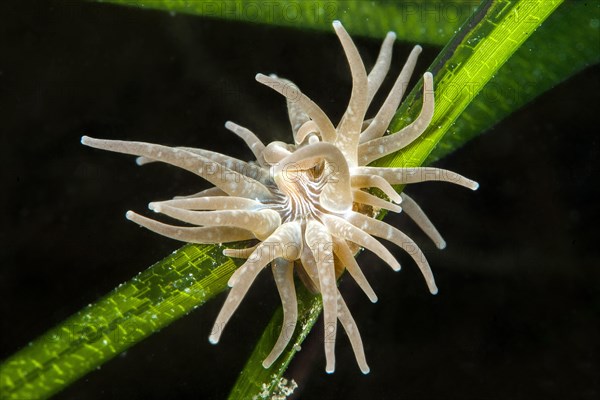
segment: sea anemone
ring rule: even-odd
[[[419,116],[409,125],[397,132],[385,135],[415,66],[421,47],[415,46],[382,106],[373,118],[366,119],[365,114],[389,69],[395,33],[387,33],[374,67],[368,74],[356,47],[340,21],[334,21],[333,26],[348,60],[352,77],[352,89],[348,107],[337,125],[292,82],[274,76],[256,75],[256,80],[285,96],[294,139],[292,145],[276,141],[266,145],[249,130],[229,121],[224,126],[243,139],[256,157],[255,161],[245,162],[213,151],[183,147],[170,147],[140,142],[106,140],[82,137],[82,143],[91,147],[139,156],[138,164],[160,161],[185,169],[207,180],[215,186],[194,195],[149,203],[149,209],[192,225],[188,226],[173,226],[127,211],[127,218],[155,232],[180,241],[196,243],[222,243],[253,239],[259,242],[250,248],[224,250],[224,255],[247,259],[229,280],[230,291],[209,337],[210,343],[217,343],[225,326],[261,270],[270,263],[283,308],[284,314],[283,328],[274,347],[262,364],[267,368],[278,358],[290,340],[289,329],[295,327],[297,319],[297,303],[294,281],[294,271],[308,288],[322,296],[324,310],[326,371],[332,373],[335,366],[334,346],[338,318],[349,338],[359,366],[363,373],[369,372],[359,331],[336,285],[338,278],[346,268],[372,302],[378,300],[353,256],[362,248],[372,251],[396,271],[400,270],[400,263],[374,236],[390,241],[408,252],[421,270],[431,293],[436,294],[437,288],[429,264],[419,247],[404,233],[376,218],[381,210],[401,212],[400,202],[404,210],[442,250],[445,246],[444,240],[417,204],[404,193],[398,194],[391,185],[435,180],[451,182],[475,190],[479,184],[456,173],[436,168],[383,168],[366,166],[371,162],[406,147],[423,133],[430,123],[434,110],[433,77],[428,71],[424,74],[423,105]],[[370,189],[380,189],[381,197],[375,196]]]

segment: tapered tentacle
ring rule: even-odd
[[[375,138],[383,136],[391,120],[399,105],[405,89],[407,86],[417,61],[418,57],[422,50],[420,46],[416,45],[413,49],[410,54],[395,83],[379,111],[373,121],[365,131],[361,135],[360,140],[361,144]]]
[[[368,105],[368,82],[367,75],[363,61],[354,43],[339,21],[334,21],[333,26],[345,52],[350,68],[353,82],[351,96],[346,110],[337,128],[337,134],[336,145],[345,156],[349,165],[352,166],[357,166],[357,150],[362,124]]]
[[[354,172],[351,176],[351,184],[353,188],[376,188],[380,190],[391,200],[396,203],[402,203],[402,198],[388,182],[380,176],[367,174],[354,174]]]
[[[237,248],[232,248],[224,249],[223,251],[223,255],[233,258],[249,258],[256,249],[257,248],[259,244],[255,244],[257,245],[245,248],[235,249]]]
[[[250,231],[233,227],[221,226],[199,227],[185,227],[168,225],[148,218],[131,211],[126,212],[126,218],[152,231],[164,236],[180,241],[193,243],[206,244],[221,243],[252,239],[255,237]]]
[[[282,160],[280,164],[275,167],[274,174],[276,180],[280,177],[287,179],[293,177],[294,171],[312,168],[318,162],[324,159],[328,163],[325,177],[326,184],[321,193],[319,198],[322,206],[330,211],[337,212],[344,212],[351,209],[352,205],[352,198],[349,169],[344,156],[337,147],[332,144],[323,142],[314,143],[314,144],[302,147],[297,150],[289,156]],[[278,182],[284,184],[281,178]]]
[[[187,147],[175,147],[175,148],[193,153],[210,160],[222,166],[235,171],[245,176],[263,183],[269,182],[269,175],[267,170],[256,165],[253,165],[230,156],[215,152],[203,149]],[[163,161],[143,156],[136,158],[136,163],[141,166],[151,163]]]
[[[353,168],[352,174],[370,174],[377,175],[383,178],[391,184],[409,184],[428,181],[442,181],[456,184],[470,189],[475,190],[479,187],[478,183],[452,171],[437,168],[427,167],[403,168],[362,167]]]
[[[158,212],[191,224],[209,226],[228,226],[235,227],[251,231],[259,240],[263,240],[270,236],[281,224],[281,218],[278,212],[269,209],[265,209],[257,211],[234,210],[216,211],[196,211],[172,207],[163,203],[150,203],[149,208],[154,211]]]
[[[262,158],[262,153],[266,147],[263,143],[253,132],[248,129],[237,124],[231,121],[227,121],[225,124],[225,128],[229,130],[241,138],[251,150],[259,164],[264,166],[265,164]]]
[[[371,302],[376,303],[378,299],[373,289],[367,280],[345,240],[333,236],[334,246],[334,251],[340,262],[344,265],[348,272],[367,296]]]
[[[324,224],[332,235],[342,238],[355,243],[371,251],[383,260],[397,272],[401,269],[399,262],[394,257],[381,243],[368,234],[343,219],[333,215],[322,215],[321,218]]]
[[[190,198],[194,198],[206,196],[222,196],[227,194],[222,190],[217,187],[212,187],[207,189],[206,189],[199,192],[191,195],[179,196],[174,196],[173,200],[186,199]]]
[[[353,190],[353,202],[368,205],[376,208],[383,209],[398,213],[402,211],[401,207],[378,197],[370,194],[361,190]]]
[[[281,299],[283,311],[283,319],[281,331],[275,344],[269,355],[265,359],[262,364],[264,368],[269,368],[272,364],[281,354],[289,342],[292,336],[296,326],[298,314],[293,272],[293,262],[281,259],[275,259],[272,264],[272,269],[277,288]]]
[[[322,298],[323,302],[325,334],[324,341],[325,341],[326,373],[332,373],[335,369],[335,342],[337,322],[337,291],[333,253],[333,241],[330,233],[322,224],[313,220],[309,220],[306,225],[305,240],[313,255],[317,264]]]
[[[434,112],[434,104],[433,75],[428,72],[423,75],[424,80],[423,95],[423,105],[419,116],[409,125],[397,132],[383,137],[379,137],[361,144],[358,150],[360,165],[366,165],[375,160],[399,150],[405,147],[421,135],[428,127],[432,119]]]
[[[295,86],[290,85],[284,81],[278,78],[269,77],[262,74],[257,74],[255,79],[259,82],[269,87],[283,95],[290,101],[296,102],[298,106],[302,108],[307,115],[319,126],[319,130],[324,141],[331,143],[335,141],[337,134],[334,126],[328,117],[317,104],[312,101]]]
[[[368,96],[367,107],[370,105],[373,98],[379,89],[389,70],[391,62],[392,56],[393,44],[396,38],[396,34],[393,32],[388,32],[383,42],[378,56],[374,66],[368,76]]]
[[[247,198],[227,196],[211,196],[209,197],[196,197],[181,199],[175,199],[150,203],[154,209],[156,205],[160,206],[162,205],[189,210],[256,210],[263,207],[261,203]]]
[[[337,292],[338,317],[349,339],[355,355],[358,364],[363,374],[368,374],[370,371],[364,352],[364,348],[360,333],[354,320],[348,308],[339,291]]]
[[[238,172],[221,165],[205,157],[183,150],[149,143],[98,139],[83,136],[81,140],[82,144],[105,150],[134,155],[143,156],[180,167],[202,177],[232,196],[251,198],[268,199],[273,197],[271,191],[261,183]]]
[[[435,283],[434,277],[428,262],[419,247],[405,234],[391,225],[376,219],[370,218],[358,213],[353,212],[346,215],[349,222],[358,228],[372,235],[388,240],[400,247],[409,253],[420,269],[425,279],[429,289],[432,294],[436,294],[438,290]]]
[[[446,242],[421,208],[413,199],[404,193],[402,193],[401,196],[403,200],[403,208],[405,212],[427,235],[435,244],[438,249],[444,249],[446,246]]]
[[[301,248],[292,248],[284,246],[283,244],[296,243],[301,243],[301,234],[299,224],[295,223],[287,223],[282,225],[270,236],[266,240],[259,244],[254,252],[248,259],[231,277],[228,283],[232,288],[216,320],[212,331],[209,337],[209,341],[214,344],[218,342],[224,328],[227,323],[241,302],[259,272],[270,262],[276,258],[293,259],[298,258]]]
[[[306,122],[310,120],[310,118],[295,99],[286,98],[286,102],[288,113],[293,135],[295,139],[298,131],[302,125]],[[299,90],[298,86],[293,82],[287,79],[279,78],[280,81],[288,86]],[[276,74],[271,74],[272,77],[278,78]],[[297,140],[295,140],[296,143],[301,143]]]

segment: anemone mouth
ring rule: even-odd
[[[324,162],[320,162],[311,167],[293,170],[288,170],[286,174],[276,175],[275,180],[277,186],[277,190],[280,194],[277,198],[280,205],[278,208],[283,222],[296,221],[305,221],[309,219],[317,219],[320,214],[326,211],[321,204],[320,199],[324,188],[327,183],[327,178],[324,172]]]
[[[184,147],[168,147],[149,143],[106,140],[82,137],[82,143],[91,147],[138,156],[138,165],[154,162],[164,162],[187,170],[212,183],[213,187],[195,195],[150,203],[151,210],[192,225],[175,227],[129,211],[127,218],[157,233],[178,240],[195,243],[224,243],[256,238],[258,244],[244,249],[225,249],[225,255],[247,259],[229,279],[230,291],[218,316],[209,339],[212,344],[218,342],[225,326],[260,272],[270,264],[281,299],[286,330],[296,328],[298,313],[294,282],[294,272],[310,290],[321,294],[324,311],[326,370],[329,374],[335,370],[335,338],[338,320],[347,333],[359,367],[364,374],[369,372],[361,337],[355,322],[336,285],[337,279],[345,269],[373,303],[377,297],[354,257],[360,248],[368,249],[397,272],[402,266],[378,239],[385,239],[408,252],[422,273],[430,292],[434,295],[438,290],[430,267],[423,253],[412,239],[396,228],[376,218],[380,210],[407,213],[441,250],[447,243],[415,201],[404,193],[398,194],[391,185],[444,180],[476,191],[478,183],[453,172],[435,168],[379,168],[366,165],[388,154],[400,151],[423,133],[431,121],[434,112],[433,75],[428,72],[423,75],[423,106],[418,118],[400,131],[386,136],[386,131],[395,112],[422,50],[420,46],[414,47],[386,99],[373,118],[365,119],[366,112],[389,70],[395,34],[390,33],[386,36],[374,66],[368,74],[356,47],[340,22],[336,20],[333,25],[348,60],[353,86],[347,109],[338,124],[334,125],[326,114],[292,82],[275,76],[257,75],[256,80],[285,96],[293,135],[293,144],[274,142],[265,145],[253,132],[230,121],[224,126],[241,138],[253,152],[256,161],[246,162],[208,150]],[[263,364],[267,368],[281,355],[291,337],[282,329],[275,345]],[[382,196],[372,195],[373,188]]]

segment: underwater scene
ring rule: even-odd
[[[600,331],[600,253],[594,239],[600,212],[597,179],[600,169],[600,67],[600,3],[581,1],[230,1],[117,1],[13,1],[0,4],[0,121],[2,125],[3,241],[0,274],[0,399],[401,399],[405,400],[596,399],[600,393],[598,346]],[[353,186],[353,199],[326,183],[316,208],[306,212],[356,216],[365,232],[382,220],[408,237],[400,241],[380,235],[382,247],[325,222],[301,228],[300,251],[285,265],[287,282],[268,259],[226,321],[218,318],[228,296],[247,273],[241,253],[265,239],[263,214],[227,214],[227,226],[211,244],[190,245],[181,232],[148,222],[148,218],[188,229],[218,224],[199,221],[198,200],[168,202],[176,196],[189,196],[219,185],[187,170],[181,154],[216,157],[216,152],[248,163],[245,167],[264,171],[299,152],[295,163],[326,159],[309,165],[311,178],[338,156],[348,161],[347,176],[356,180],[375,168],[412,168],[423,176],[389,181]],[[274,199],[260,204],[260,195],[230,201],[238,186],[205,194],[214,211],[249,204],[280,210]],[[313,237],[332,234],[349,252],[332,251],[330,263],[313,249]],[[128,152],[82,137],[153,143],[169,147],[135,149],[125,155],[94,148]],[[369,140],[365,131],[381,122],[380,132],[412,135],[405,145],[377,154],[393,134]],[[339,134],[354,123],[358,153],[327,137],[330,124]],[[280,336],[286,338],[268,370],[262,364]],[[300,106],[303,128],[291,126],[288,107]],[[275,178],[260,181],[279,196],[290,195]],[[378,91],[373,67],[391,62]],[[384,104],[392,104],[388,119],[375,117]],[[311,270],[302,252],[310,248],[316,269]],[[357,253],[358,272],[344,255]],[[351,62],[356,48],[365,67]],[[427,119],[419,129],[410,132],[410,123]],[[367,110],[355,120],[356,104]]]

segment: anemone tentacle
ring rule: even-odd
[[[185,150],[160,145],[141,142],[97,139],[85,136],[81,140],[82,144],[92,147],[132,155],[143,156],[173,165],[189,171],[205,179],[232,196],[266,199],[273,197],[271,191],[261,183],[238,172],[224,166],[215,165],[215,162],[209,159]]]
[[[367,128],[361,133],[360,142],[363,143],[375,138],[383,136],[400,102],[416,64],[418,57],[422,50],[421,46],[416,45],[412,50],[407,61],[401,71],[399,75],[382,106]]]
[[[295,329],[298,316],[297,302],[293,275],[294,271],[293,262],[279,258],[272,261],[272,271],[281,300],[283,311],[283,320],[281,330],[277,340],[273,348],[270,353],[263,362],[264,368],[269,368],[273,363],[281,354],[289,342]]]

